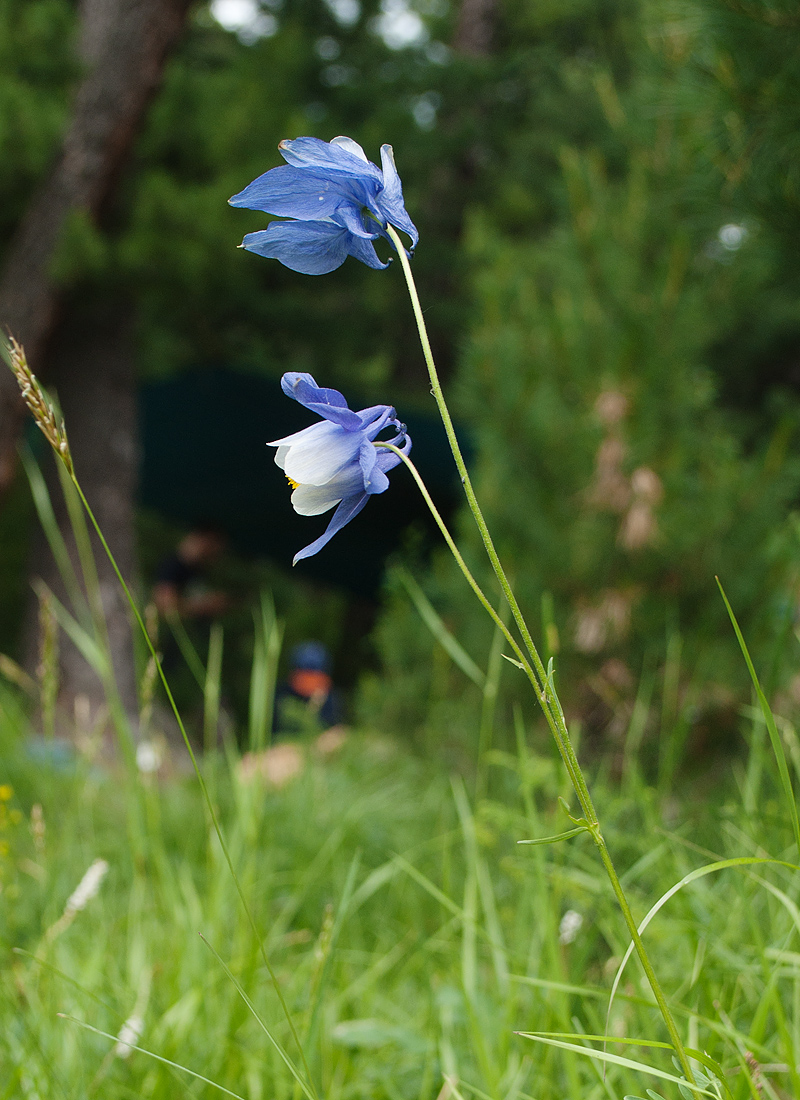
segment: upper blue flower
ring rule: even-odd
[[[393,427],[397,434],[387,440],[407,455],[411,448],[411,441],[392,407],[380,405],[357,412],[350,410],[343,395],[336,390],[320,388],[310,374],[290,372],[283,375],[281,385],[285,394],[322,417],[322,421],[292,435],[267,444],[277,448],[275,460],[293,486],[292,503],[296,513],[303,515],[319,515],[338,505],[324,534],[295,555],[293,563],[317,553],[336,533],[362,510],[371,495],[384,492],[389,484],[387,473],[402,461],[394,452],[376,447],[374,443],[380,432]]]
[[[389,266],[379,259],[372,242],[380,236],[387,237],[387,224],[408,234],[415,248],[419,235],[404,206],[401,182],[397,172],[391,146],[381,146],[382,170],[368,160],[361,146],[349,138],[339,136],[328,143],[310,136],[280,142],[279,148],[287,164],[266,172],[228,201],[234,206],[255,209],[295,221],[272,222],[266,230],[245,235],[242,248],[276,259],[293,270],[308,274],[325,274],[339,267],[350,254],[374,269]]]

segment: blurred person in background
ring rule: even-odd
[[[157,568],[152,593],[152,603],[161,619],[169,625],[169,631],[161,632],[154,621],[148,627],[152,638],[158,638],[161,668],[169,674],[171,691],[184,715],[189,732],[197,747],[207,742],[202,694],[206,677],[206,667],[213,621],[232,609],[233,602],[228,593],[210,586],[207,580],[208,573],[221,559],[229,544],[225,532],[211,522],[196,522],[178,543],[174,551],[163,558]],[[217,742],[234,728],[233,709],[222,685],[216,735]],[[182,754],[182,736],[168,712],[159,708],[158,723],[175,750]]]
[[[303,732],[310,727],[328,731],[342,723],[342,702],[340,694],[334,686],[331,674],[332,664],[331,656],[326,646],[319,641],[309,640],[297,644],[291,652],[289,677],[276,691],[274,728],[277,733],[296,733]]]
[[[230,607],[230,600],[225,592],[207,589],[204,580],[207,570],[219,560],[228,545],[224,532],[212,524],[200,523],[195,525],[179,543],[174,553],[163,559],[158,568],[153,593],[154,602],[159,613],[166,618],[176,613],[182,618],[202,620],[213,618],[224,613]]]

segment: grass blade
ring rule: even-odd
[[[453,661],[471,681],[483,690],[486,676],[446,626],[419,585],[408,571],[401,567],[395,572],[421,618],[435,639],[449,655]]]
[[[166,612],[165,617],[182,656],[200,689],[204,691],[206,675],[206,671],[202,661],[187,633],[179,614],[173,608]]]
[[[46,596],[49,601],[58,624],[64,631],[90,666],[105,682],[110,672],[109,657],[101,646],[67,610],[44,582],[39,580],[33,583],[34,590],[39,597]]]
[[[314,1100],[313,1094],[288,1055],[264,1022],[250,999],[237,979],[219,954],[201,932],[199,937],[212,953],[239,994],[245,1004],[302,1090],[308,1100]]]
[[[132,1043],[128,1043],[129,1048],[145,1055],[168,1066],[179,1070],[237,1100],[246,1100],[242,1096],[190,1069]],[[83,1029],[109,1039],[113,1043],[117,1043],[117,1037],[94,1027],[67,1014],[59,1013],[59,1017],[75,1024]]]
[[[521,1037],[575,1053],[599,1061],[615,1065],[669,1081],[691,1091],[697,1095],[708,1096],[718,1100],[715,1094],[696,1085],[691,1084],[684,1079],[678,1077],[673,1074],[634,1060],[577,1044],[532,1033],[516,1032]]]
[[[689,873],[662,895],[649,911],[638,927],[639,934],[642,935],[650,923],[667,901],[686,885],[709,874],[731,867],[765,863],[778,864],[797,869],[784,861],[761,857],[738,857],[716,862],[697,869]],[[630,942],[619,966],[612,985],[606,1017],[606,1031],[608,1031],[611,1011],[616,993],[625,967],[634,950],[634,943]]]
[[[90,614],[86,600],[80,588],[75,570],[65,541],[57,522],[44,477],[30,449],[26,446],[20,449],[20,456],[30,487],[35,509],[64,585],[75,613],[88,620]]]
[[[781,781],[789,808],[797,848],[800,853],[800,821],[784,749],[770,706],[762,689],[743,636],[729,601],[718,577],[717,583],[745,660],[767,727],[780,774]]]

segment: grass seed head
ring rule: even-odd
[[[22,396],[37,425],[54,450],[63,462],[70,476],[74,475],[73,465],[63,418],[56,411],[45,391],[28,365],[24,349],[13,337],[9,335],[6,350],[10,367],[18,382]]]

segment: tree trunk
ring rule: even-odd
[[[134,569],[133,499],[135,486],[135,383],[128,303],[79,302],[80,317],[61,317],[61,294],[49,273],[69,216],[78,210],[100,224],[148,105],[159,83],[167,57],[184,23],[190,0],[79,0],[79,55],[84,68],[68,129],[52,169],[33,198],[8,251],[0,277],[0,323],[24,345],[31,366],[46,384],[55,386],[62,406],[77,474],[126,578]],[[136,713],[136,688],[130,625],[120,590],[102,552],[96,558],[113,662],[122,703],[131,717]],[[61,713],[81,712],[83,724],[91,724],[105,701],[100,681],[62,634]],[[14,477],[16,445],[25,416],[12,374],[0,369],[0,500]],[[41,538],[33,553],[35,571],[57,591],[60,587],[53,562]],[[52,496],[65,539],[70,545],[71,535],[57,486]],[[35,668],[34,613],[28,619],[27,664]]]
[[[48,351],[49,378],[62,407],[78,479],[123,574],[130,583],[135,567],[134,495],[137,470],[137,413],[131,311],[118,302],[68,317],[58,327]],[[99,596],[120,700],[135,730],[138,707],[130,612],[119,583],[98,539],[92,538]],[[107,702],[102,681],[65,634],[61,632],[58,705],[60,729],[80,734],[107,724],[103,719]],[[32,581],[41,580],[69,608],[68,592],[43,533],[38,531],[32,554]],[[55,457],[46,455],[46,478],[56,517],[78,577],[81,569],[65,503],[56,474]],[[38,653],[37,616],[32,612],[27,619],[26,666],[35,669]]]
[[[459,10],[455,33],[453,37],[452,45],[455,52],[469,57],[480,58],[491,56],[492,48],[493,27],[496,11],[496,0],[462,0]]]
[[[77,91],[71,120],[54,167],[35,195],[11,245],[0,276],[0,324],[23,344],[33,370],[47,378],[46,345],[57,319],[60,295],[49,274],[58,242],[70,213],[81,209],[97,220],[109,199],[148,104],[159,83],[168,51],[176,42],[191,0],[80,0],[79,56],[85,73]],[[4,369],[0,373],[0,499],[14,477],[15,449],[24,414],[13,377]]]

